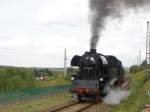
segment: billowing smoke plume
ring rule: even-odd
[[[121,14],[124,10],[131,9],[135,9],[143,6],[148,3],[150,3],[150,0],[90,0],[90,8],[91,12],[90,10],[91,24],[91,31],[92,35],[91,40],[91,48],[96,48],[99,38],[101,35],[102,30],[105,28],[105,23],[107,18],[110,17],[115,18],[119,18],[123,15]]]

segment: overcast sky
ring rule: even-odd
[[[90,48],[90,28],[89,19],[88,12],[89,14],[88,0],[0,0],[0,65],[22,66],[27,67],[63,67],[64,48],[67,48],[68,66],[70,66],[70,61],[73,55],[79,54],[80,55],[82,54]],[[110,19],[107,20],[106,28],[103,32],[103,34],[98,43],[97,51],[105,54],[109,54],[114,55],[121,59],[124,66],[129,66],[136,63],[136,58],[138,54],[139,49],[143,50],[142,51],[142,59],[146,58],[145,57],[145,51],[146,21],[150,19],[150,13],[146,8],[142,8],[136,11],[125,11],[123,18],[118,20]]]

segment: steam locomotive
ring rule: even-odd
[[[74,94],[79,101],[86,100],[83,98],[90,97],[91,97],[95,99],[96,101],[105,96],[108,94],[110,86],[116,86],[121,85],[124,81],[124,72],[121,61],[119,60],[114,56],[108,55],[104,55],[96,52],[96,49],[90,49],[90,52],[86,52],[81,56],[76,55],[72,58],[71,62],[71,66],[76,67],[80,68],[79,69],[78,73],[72,76],[71,77],[72,82],[72,86],[70,90],[71,93]]]

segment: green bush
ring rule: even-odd
[[[137,73],[144,70],[143,69],[142,67],[137,65],[134,65],[130,67],[130,73],[136,74]]]
[[[150,64],[147,64],[147,61],[145,59],[141,64],[140,66],[144,69],[149,69],[150,68]]]
[[[27,69],[13,68],[0,68],[0,92],[3,92],[17,89],[21,88],[34,87],[36,83],[36,81],[32,70]]]
[[[150,71],[146,70],[144,71],[145,77],[146,82],[148,80],[150,80]]]

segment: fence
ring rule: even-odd
[[[22,100],[31,99],[43,96],[55,94],[67,91],[70,87],[70,85],[68,84],[66,85],[62,85],[49,87],[39,88],[32,88],[20,89],[13,91],[4,93],[0,93],[0,105],[11,103],[15,101]]]

